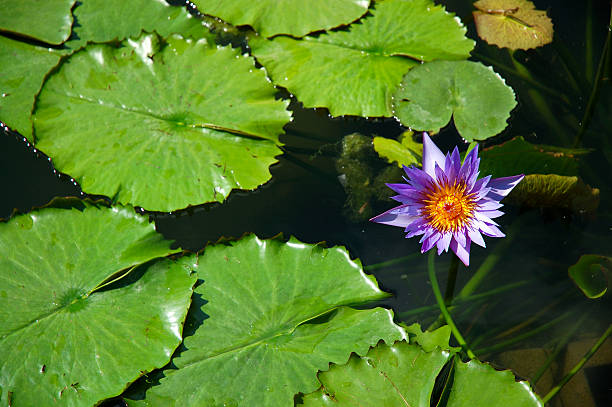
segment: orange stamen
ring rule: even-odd
[[[466,186],[464,182],[457,183],[439,185],[435,184],[431,185],[425,193],[426,196],[424,200],[423,214],[427,219],[430,225],[439,231],[443,233],[450,231],[454,232],[462,228],[472,219],[476,203],[474,198],[475,194],[466,194]]]

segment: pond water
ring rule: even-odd
[[[596,213],[582,213],[566,209],[507,205],[499,222],[507,238],[486,238],[487,248],[472,247],[470,268],[460,265],[454,293],[459,293],[477,272],[484,277],[472,292],[486,296],[461,302],[452,312],[468,343],[482,359],[513,370],[531,380],[548,356],[558,351],[552,366],[535,385],[542,396],[572,368],[573,352],[582,356],[611,323],[612,302],[610,293],[595,301],[585,298],[568,276],[567,270],[584,254],[612,255],[612,179],[610,170],[612,155],[612,98],[610,72],[606,73],[590,124],[582,139],[582,146],[594,149],[581,163],[580,174],[586,183],[600,189],[600,204]],[[248,232],[267,239],[280,233],[310,243],[325,241],[329,245],[344,245],[393,297],[382,303],[393,309],[398,321],[408,323],[419,322],[424,328],[437,322],[439,314],[427,275],[427,255],[421,255],[417,239],[404,239],[402,230],[355,219],[354,209],[347,208],[347,192],[341,181],[342,169],[337,168],[336,160],[342,151],[342,137],[355,133],[395,138],[406,129],[391,119],[330,118],[325,109],[305,109],[293,99],[290,108],[295,116],[282,138],[287,151],[271,169],[272,180],[255,191],[234,191],[223,204],[208,204],[172,213],[151,213],[159,232],[185,249],[195,251],[223,237],[237,238]],[[519,105],[513,112],[509,127],[500,135],[484,143],[484,147],[520,136],[533,143],[572,147],[590,94],[573,90],[569,78],[575,70],[586,78],[585,65],[595,71],[607,33],[608,5],[604,2],[535,2],[538,9],[548,9],[555,26],[555,43],[540,49],[516,54],[536,83],[561,93],[562,99],[555,99],[533,84],[495,67],[516,92]],[[0,217],[7,218],[14,207],[23,212],[46,203],[55,196],[80,195],[81,191],[68,176],[55,174],[46,156],[34,150],[22,137],[3,128],[0,134]],[[610,372],[612,349],[609,342],[601,349],[595,365],[585,370],[582,388],[565,391],[551,404],[562,406],[612,406]],[[435,138],[443,152],[458,144],[463,151],[467,147],[451,124]],[[479,42],[475,52],[484,62],[495,61],[508,67],[507,54]],[[441,286],[445,286],[451,258],[448,254],[436,258],[436,270]],[[460,1],[443,2],[460,16],[464,22],[469,21],[470,9]],[[392,200],[363,202],[375,215],[393,206]],[[585,63],[586,48],[593,49],[591,65]],[[592,29],[592,38],[585,34],[586,20]],[[372,157],[371,168],[384,166]],[[566,53],[573,57],[576,67],[567,62]],[[538,106],[548,106],[548,117]],[[577,392],[588,394],[575,401]]]

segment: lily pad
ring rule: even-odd
[[[588,254],[581,256],[577,263],[569,267],[568,272],[569,276],[584,294],[589,298],[593,299],[601,297],[607,292],[608,286],[608,275],[612,267],[612,258],[604,256]]]
[[[32,141],[32,125],[30,117],[36,95],[40,90],[45,76],[50,69],[58,64],[60,57],[56,52],[49,49],[31,45],[0,36],[0,88],[0,120],[11,128]]]
[[[70,35],[73,21],[71,10],[77,0],[0,0],[0,30],[7,31],[48,43],[58,45],[67,40]]]
[[[374,348],[364,357],[352,356],[346,365],[330,367],[329,371],[320,373],[319,378],[323,385],[318,391],[304,396],[303,405],[308,407],[321,406],[332,406],[393,407],[398,406],[429,407],[432,392],[436,378],[451,355],[447,351],[436,349],[426,353],[420,346],[401,341],[390,346],[381,344]],[[454,381],[446,384],[451,387],[447,407],[481,406],[528,407],[535,406],[540,407],[544,405],[525,382],[516,382],[513,374],[508,371],[496,371],[490,367],[474,360],[464,364],[456,357]]]
[[[325,30],[342,25],[348,24],[356,20],[366,13],[371,0],[336,0],[332,2],[325,0],[261,0],[254,2],[247,0],[226,0],[212,1],[194,0],[193,2],[201,12],[218,17],[236,26],[249,25],[266,38],[279,34],[285,34],[300,37],[314,31]]]
[[[187,321],[184,343],[186,350],[172,360],[178,370],[167,370],[160,384],[149,389],[143,404],[154,406],[175,405],[292,406],[294,393],[315,391],[320,385],[316,378],[317,371],[327,369],[330,362],[345,363],[352,351],[363,355],[381,339],[389,343],[406,336],[403,329],[394,324],[391,311],[380,308],[359,311],[346,306],[383,298],[388,295],[379,289],[373,277],[364,274],[359,263],[350,259],[345,249],[337,247],[329,249],[301,243],[293,238],[287,244],[276,240],[263,241],[252,235],[230,244],[207,247],[203,255],[185,258],[205,283],[195,289],[195,301]]]
[[[589,153],[591,149],[571,149],[554,146],[529,143],[519,136],[499,145],[483,149],[480,153],[480,170],[482,174],[489,174],[495,177],[504,177],[522,173],[527,174],[543,174],[574,175],[578,174],[578,158]]]
[[[568,209],[578,213],[589,214],[594,214],[599,206],[599,189],[591,187],[583,182],[581,178],[574,176],[562,176],[554,174],[528,174],[521,182],[507,197],[508,202],[534,207],[548,207]]]
[[[168,260],[146,266],[121,279],[118,284],[105,285],[107,281],[123,276],[131,268],[176,251],[169,248],[171,243],[155,232],[153,225],[128,207],[106,207],[70,200],[56,202],[58,207],[50,207],[14,217],[0,225],[0,396],[1,405],[24,406],[48,406],[58,404],[69,406],[90,406],[106,398],[120,394],[127,385],[145,372],[164,365],[181,340],[182,323],[189,306],[194,280],[189,271]]]
[[[429,0],[384,0],[377,3],[370,15],[349,26],[348,31],[338,31],[305,37],[300,40],[282,36],[267,40],[260,37],[253,37],[248,40],[253,53],[266,69],[274,83],[288,89],[307,107],[327,107],[332,115],[391,116],[391,95],[400,83],[403,74],[420,61],[429,61],[435,59],[466,59],[473,46],[473,42],[464,36],[466,31],[457,18]]]
[[[435,61],[414,68],[406,74],[399,89],[394,96],[394,114],[403,124],[415,130],[436,131],[447,124],[453,115],[455,127],[466,141],[483,140],[498,134],[507,126],[506,120],[510,117],[510,111],[517,105],[513,91],[498,74],[488,67],[476,62],[466,61]]]
[[[479,0],[473,4],[478,10],[473,12],[474,20],[479,37],[488,43],[502,48],[517,49],[532,49],[550,43],[553,39],[553,23],[546,15],[546,11],[536,10],[534,4],[527,0]]]
[[[374,149],[378,153],[380,157],[385,159],[390,163],[396,163],[400,169],[404,166],[417,165],[421,163],[423,146],[413,140],[411,131],[407,131],[400,137],[400,141],[382,137],[374,137],[373,142]]]
[[[81,0],[73,11],[78,24],[74,29],[76,38],[65,44],[74,50],[83,46],[88,42],[96,42],[121,41],[127,38],[139,36],[141,31],[156,32],[165,38],[171,34],[178,34],[198,40],[205,37],[212,39],[213,37],[200,19],[194,17],[183,7],[171,6],[163,0],[154,1],[150,0]]]
[[[113,197],[117,202],[128,203],[156,211],[170,211],[212,201],[223,201],[233,188],[253,189],[270,179],[269,167],[280,153],[278,137],[291,117],[286,108],[288,102],[274,99],[276,91],[266,78],[264,71],[255,68],[253,59],[230,47],[219,47],[204,40],[194,41],[175,36],[163,41],[152,34],[126,41],[120,49],[107,44],[91,45],[67,59],[43,86],[33,117],[38,147],[54,159],[55,168],[76,178],[85,192]]]

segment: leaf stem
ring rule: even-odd
[[[445,303],[440,290],[435,272],[435,257],[436,255],[434,250],[432,250],[429,255],[428,262],[428,273],[433,292],[441,312],[450,328],[455,338],[459,344],[464,350],[470,359],[476,359],[475,355],[468,346],[465,340],[458,329],[446,307]]]
[[[451,305],[453,298],[456,282],[459,260],[456,255],[452,255],[451,259],[451,263],[449,268],[444,299],[445,304],[448,308]]]
[[[550,390],[548,394],[543,397],[542,402],[545,404],[557,394],[561,389],[586,363],[597,351],[606,340],[612,333],[612,323],[593,346],[572,369],[561,380],[557,385]]]

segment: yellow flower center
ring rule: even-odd
[[[441,232],[456,231],[464,227],[473,216],[476,205],[474,198],[475,194],[466,194],[466,185],[462,182],[458,183],[441,185],[433,184],[425,193],[426,196],[424,200],[423,214],[426,218],[431,226]]]

